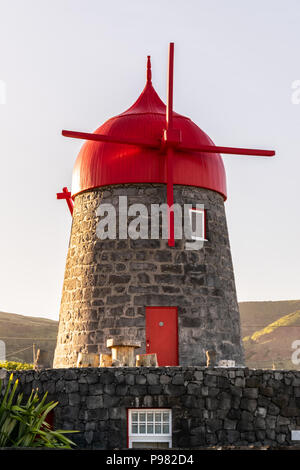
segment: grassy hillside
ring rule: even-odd
[[[58,326],[58,322],[44,318],[32,317],[9,313],[0,312],[0,340],[4,341],[6,345],[6,356],[8,360],[13,360],[32,363],[33,357],[33,343],[36,343],[36,348],[44,349],[50,352],[51,358],[53,358]]]
[[[300,300],[290,300],[292,301],[264,302],[243,302],[239,304],[241,317],[242,335],[245,349],[246,361],[246,366],[257,368],[272,368],[273,364],[277,368],[300,369],[300,365],[294,365],[290,359],[293,352],[292,345],[293,341],[300,340]],[[58,326],[58,322],[44,318],[40,318],[0,312],[0,340],[5,340],[7,357],[10,360],[32,362],[32,344],[36,343],[36,348],[44,349],[50,352],[51,358],[53,357]]]
[[[292,354],[294,351],[292,345],[295,340],[300,340],[300,309],[290,313],[280,316],[274,321],[265,325],[243,338],[246,357],[246,363],[249,367],[262,368],[291,369],[300,369],[300,365],[292,363]],[[298,306],[298,302],[294,301],[289,305],[284,305],[280,302],[283,311],[288,311],[293,307]],[[244,331],[247,331],[247,317],[244,315]],[[266,320],[270,320],[270,313],[268,309],[266,316]],[[278,310],[274,309],[274,316],[278,316]],[[248,327],[248,332],[252,329]]]

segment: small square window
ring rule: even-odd
[[[172,444],[172,415],[170,409],[130,409],[128,413],[129,447],[150,448],[170,448]]]

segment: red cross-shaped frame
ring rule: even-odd
[[[71,192],[68,191],[67,187],[64,187],[62,191],[62,193],[57,193],[57,199],[65,199],[69,208],[71,215],[73,215],[73,210],[74,204],[71,196]]]
[[[173,168],[172,163],[174,150],[178,151],[191,152],[216,153],[227,154],[246,155],[270,157],[275,155],[275,150],[248,149],[244,148],[224,147],[212,145],[204,146],[202,145],[195,147],[186,146],[182,141],[181,130],[173,128],[173,82],[174,60],[174,43],[169,43],[168,75],[167,101],[166,112],[166,124],[160,144],[155,141],[134,139],[134,140],[123,138],[112,137],[105,135],[63,130],[62,135],[68,137],[102,142],[115,143],[138,146],[146,148],[153,148],[162,151],[166,158],[167,180],[167,195],[168,217],[168,242],[169,246],[175,246],[174,231],[174,216],[173,205],[174,201],[173,190]],[[71,214],[73,211],[73,202],[70,194],[65,187],[64,192],[57,195],[58,199],[66,198]]]

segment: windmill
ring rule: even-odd
[[[188,117],[176,113],[173,108],[174,43],[169,45],[167,105],[162,101],[153,87],[150,55],[147,59],[146,85],[132,106],[120,114],[110,118],[92,133],[63,130],[63,136],[85,140],[74,164],[71,192],[66,187],[57,195],[58,199],[65,199],[73,216],[60,311],[59,330],[54,362],[55,367],[75,367],[79,354],[107,354],[107,340],[121,336],[127,341],[139,341],[141,352],[156,353],[159,365],[202,365],[206,363],[205,351],[214,351],[216,361],[234,361],[239,365],[245,364],[240,327],[240,320],[224,203],[227,197],[226,174],[221,154],[271,156],[276,153],[272,150],[265,150],[217,146],[204,131]],[[163,238],[133,238],[124,235],[119,216],[114,236],[98,237],[99,210],[108,204],[114,211],[122,195],[132,204],[142,202],[147,211],[148,227],[154,204],[163,212],[167,206],[168,242]],[[206,208],[202,211],[205,242],[202,249],[195,249],[191,252],[185,247],[185,238],[177,239],[174,224],[177,207],[194,206],[201,203]]]

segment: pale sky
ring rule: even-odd
[[[92,132],[109,118],[127,109],[139,95],[145,84],[146,56],[150,54],[152,59],[153,84],[162,99],[166,100],[166,78],[168,42],[175,41],[174,109],[189,117],[212,138],[216,145],[276,149],[276,158],[225,156],[228,191],[226,210],[239,301],[300,299],[300,223],[299,210],[300,152],[300,105],[292,104],[292,83],[300,78],[300,1],[293,0],[109,0],[0,0],[0,80],[6,84],[6,104],[0,104],[0,198],[1,220],[0,245],[0,310],[22,314],[58,319],[60,299],[71,224],[71,219],[65,201],[56,201],[56,193],[64,186],[71,186],[72,167],[83,141],[62,138],[61,128]]]

